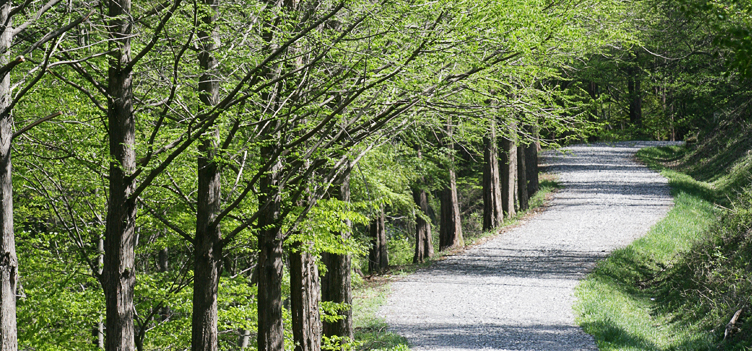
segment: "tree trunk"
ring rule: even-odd
[[[372,243],[369,254],[369,271],[372,272],[380,271],[388,267],[388,255],[386,238],[385,219],[384,209],[382,208],[376,218],[373,219],[370,225],[370,235]]]
[[[350,308],[338,312],[342,318],[337,321],[329,323],[323,322],[323,334],[329,337],[335,336],[344,337],[354,340],[354,334],[352,312],[351,264],[351,256],[348,254],[342,255],[338,255],[327,253],[322,253],[322,260],[327,268],[327,272],[321,281],[322,285],[322,301],[329,301],[340,304],[348,304]],[[350,202],[350,193],[349,176],[344,179],[343,183],[340,187],[339,197],[342,202]],[[349,239],[351,233],[348,231],[341,233],[343,240]]]
[[[319,292],[320,287],[315,257],[309,253],[304,251],[301,243],[295,243],[295,252],[290,252],[290,279],[292,326],[293,336],[295,343],[295,351],[321,351],[321,322],[319,312],[320,297]]]
[[[109,197],[105,234],[105,258],[103,272],[104,291],[106,302],[106,351],[131,351],[135,349],[134,309],[135,261],[135,235],[136,199],[131,197],[136,186],[129,176],[135,171],[136,160],[135,149],[135,119],[133,114],[132,71],[128,68],[131,58],[131,0],[110,0],[108,4],[109,28],[111,37],[115,38],[110,44],[112,53],[109,58],[108,79],[108,118],[110,155],[111,159],[109,173]]]
[[[499,171],[497,142],[496,137],[495,123],[492,123],[489,134],[485,140],[483,179],[483,212],[484,216],[483,221],[483,230],[491,230],[500,226],[503,221],[503,210],[501,198],[501,187]]]
[[[456,247],[460,247],[464,246],[458,200],[456,186],[455,172],[451,168],[448,172],[449,180],[447,185],[441,192],[440,203],[441,201],[440,230],[440,250],[442,251]]]
[[[422,263],[427,258],[433,257],[434,251],[432,240],[431,226],[430,222],[426,221],[429,212],[428,195],[426,191],[422,189],[413,189],[413,198],[420,211],[420,215],[416,216],[416,241],[415,252],[413,260],[414,263]]]
[[[538,145],[536,142],[532,142],[526,146],[525,151],[526,168],[527,187],[528,196],[531,197],[539,190],[538,163]],[[531,134],[536,137],[538,133],[536,128],[531,128],[532,133]]]
[[[17,351],[16,298],[18,279],[18,262],[15,247],[13,220],[11,146],[11,142],[13,131],[11,112],[9,108],[11,100],[10,75],[6,73],[0,81],[0,200],[2,204],[0,211],[0,230],[2,230],[2,238],[0,242],[0,277],[2,284],[0,291],[0,351]],[[10,51],[13,29],[9,18],[12,5],[12,1],[5,1],[0,6],[0,22],[7,23],[0,36],[0,67],[9,63]]]
[[[221,230],[218,224],[211,225],[220,210],[220,174],[217,164],[214,160],[217,148],[218,129],[205,139],[199,147],[200,155],[198,159],[198,192],[196,232],[194,251],[194,280],[192,322],[192,350],[197,351],[201,350],[214,351],[218,350],[218,333],[217,298],[222,259]]]
[[[514,141],[504,138],[502,141],[502,150],[501,179],[502,185],[501,189],[502,195],[502,207],[507,217],[512,217],[516,215],[515,208],[516,177],[517,155],[517,148]]]
[[[517,183],[519,210],[524,211],[529,208],[528,202],[529,196],[528,191],[527,180],[525,147],[524,145],[520,145],[517,149],[517,167],[518,185]]]
[[[283,253],[282,240],[280,230],[281,201],[279,185],[279,172],[282,164],[278,163],[274,166],[259,179],[260,187],[259,203],[262,207],[258,222],[258,237],[259,253],[258,272],[259,276],[258,289],[258,351],[284,351],[284,337],[282,305]],[[267,146],[262,148],[260,155],[263,160],[274,154],[272,148]]]
[[[157,271],[160,272],[167,272],[169,269],[169,253],[168,248],[164,248],[160,250],[159,249],[157,260]]]
[[[10,75],[6,73],[0,82],[0,201],[2,201],[2,209],[0,209],[0,230],[2,230],[2,240],[0,240],[0,279],[2,279],[2,286],[0,290],[0,351],[17,351],[16,298],[18,279],[18,262],[15,247],[13,220],[11,147],[12,129],[11,112],[8,108],[10,103]],[[0,56],[0,66],[8,63],[12,29],[9,24],[0,35],[0,47],[5,53]],[[9,14],[12,3],[8,1],[0,5],[0,21],[9,21]]]
[[[92,335],[93,339],[92,343],[99,349],[104,349],[105,345],[105,338],[104,325],[103,321],[101,317],[96,317],[99,319],[94,323],[94,327],[92,329]],[[103,271],[104,259],[104,239],[100,236],[97,241],[97,263],[96,270],[94,273],[101,276]]]
[[[240,335],[238,339],[238,346],[240,350],[244,350],[249,347],[250,343],[251,334],[250,331],[244,329],[240,329],[239,331]]]
[[[630,122],[635,126],[640,127],[642,123],[642,104],[641,83],[640,78],[637,72],[637,69],[630,69],[628,72],[627,86],[629,102],[629,114]]]
[[[219,129],[215,128],[204,135],[199,146],[198,166],[197,213],[196,232],[194,248],[194,279],[191,346],[193,351],[218,351],[218,314],[217,298],[222,259],[221,231],[218,223],[213,223],[220,211],[221,201],[221,179],[219,167],[215,160],[218,156],[219,140]],[[212,52],[217,48],[219,39],[213,29],[218,0],[203,0],[204,5],[210,6],[210,10],[201,18],[203,30],[199,31],[199,41],[202,46],[198,56],[200,67],[203,71],[198,83],[199,97],[202,103],[209,108],[218,104],[219,81],[214,74],[217,62]]]

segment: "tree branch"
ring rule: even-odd
[[[44,117],[39,119],[35,121],[23,128],[13,134],[11,140],[21,135],[36,126],[42,123],[52,119],[63,114],[62,112],[57,112]]]

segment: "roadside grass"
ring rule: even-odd
[[[386,323],[384,319],[378,316],[378,310],[385,303],[390,291],[390,286],[382,282],[367,283],[354,290],[353,303],[353,308],[356,348],[359,350],[375,350],[404,351],[409,350],[407,340],[403,337],[389,331]]]
[[[421,264],[413,264],[412,259],[414,242],[402,239],[390,242],[388,247],[391,265],[387,271],[380,274],[370,276],[365,279],[355,279],[353,295],[353,310],[355,333],[355,349],[360,350],[409,351],[409,344],[405,338],[389,331],[386,321],[378,315],[378,311],[385,303],[391,291],[390,283],[400,279],[449,255],[461,253],[463,249],[454,250],[449,252],[441,252],[436,250],[434,257]],[[506,220],[501,228],[495,231],[486,231],[465,237],[466,247],[479,244],[503,232],[507,228],[519,224],[519,220],[543,209],[554,192],[562,187],[557,181],[556,175],[541,173],[539,191],[529,200],[530,209],[519,213],[513,218]],[[434,234],[434,247],[438,248],[437,230]]]
[[[752,259],[752,213],[748,210],[752,204],[752,191],[746,190],[743,172],[738,170],[747,162],[746,155],[741,155],[734,164],[725,166],[726,173],[712,177],[712,182],[703,182],[677,170],[697,156],[683,147],[644,148],[636,155],[651,168],[659,170],[669,181],[675,204],[666,217],[652,228],[647,235],[624,248],[613,252],[606,260],[600,262],[594,270],[576,289],[578,322],[584,330],[594,336],[600,350],[680,350],[749,349],[752,324],[748,321],[752,282],[750,275]],[[727,325],[736,311],[741,311],[737,324],[729,327]],[[696,166],[693,170],[697,174],[708,171]],[[730,334],[724,342],[724,333]]]

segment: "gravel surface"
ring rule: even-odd
[[[471,248],[461,255],[450,257],[393,284],[391,296],[381,311],[392,331],[407,338],[412,350],[597,350],[593,338],[576,326],[572,309],[574,287],[608,252],[628,244],[646,233],[648,229],[665,215],[672,205],[667,179],[634,162],[633,155],[639,148],[667,144],[655,142],[624,142],[570,147],[571,154],[551,153],[546,156],[547,171],[558,173],[564,189],[557,193],[548,209],[525,223],[484,244]]]

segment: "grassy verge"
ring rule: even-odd
[[[359,350],[409,351],[409,346],[406,339],[389,331],[385,320],[378,315],[378,310],[385,303],[390,292],[390,283],[416,271],[417,269],[428,266],[434,261],[442,259],[444,256],[461,252],[461,250],[447,253],[437,251],[433,258],[422,264],[411,264],[413,245],[407,241],[393,243],[389,245],[390,262],[396,262],[397,265],[393,266],[384,274],[371,277],[367,280],[355,285],[353,299],[353,311],[355,331],[355,346]],[[479,244],[501,233],[504,229],[518,224],[519,220],[541,210],[545,205],[551,194],[561,187],[556,181],[555,176],[548,174],[541,174],[539,191],[529,200],[530,209],[520,213],[515,217],[505,221],[504,226],[498,231],[479,233],[465,238],[466,246]],[[437,241],[434,247],[438,247]]]
[[[379,350],[402,351],[409,350],[408,344],[406,339],[394,333],[388,331],[388,327],[385,321],[377,315],[379,308],[385,303],[391,289],[388,284],[378,282],[376,283],[366,284],[356,289],[354,293],[353,304],[353,314],[355,318],[354,322],[356,343],[359,350]]]
[[[653,227],[646,236],[623,249],[617,250],[607,259],[601,262],[576,291],[578,301],[575,307],[579,323],[585,331],[594,336],[600,350],[681,350],[748,349],[750,325],[747,321],[752,284],[750,280],[750,259],[752,216],[741,209],[750,207],[744,203],[752,203],[752,195],[738,197],[739,183],[729,180],[739,178],[733,167],[727,173],[713,177],[713,182],[699,181],[689,175],[670,169],[666,165],[680,166],[682,161],[692,160],[683,147],[642,149],[637,156],[650,167],[659,170],[669,180],[675,205],[666,218]],[[736,326],[726,327],[736,311],[741,311]],[[718,203],[734,207],[724,211]]]

